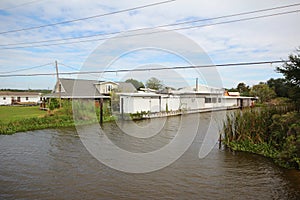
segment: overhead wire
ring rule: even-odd
[[[57,26],[58,25],[71,23],[80,21],[87,20],[95,18],[99,18],[105,16],[112,15],[124,12],[133,11],[133,10],[142,9],[148,7],[155,6],[159,5],[176,1],[177,0],[168,0],[166,1],[158,2],[141,6],[120,10],[102,14],[95,15],[87,17],[70,20],[54,23],[42,25],[31,27],[18,29],[5,31],[1,32],[0,33],[1,34],[13,33],[22,31],[26,31],[36,29],[53,26]]]
[[[175,26],[200,22],[216,20],[217,19],[221,19],[239,16],[257,13],[275,10],[291,7],[298,6],[300,5],[300,3],[296,4],[293,4],[282,6],[275,7],[264,9],[239,13],[209,18],[203,19],[193,20],[175,23],[167,24],[151,27],[142,28],[129,30],[127,31],[117,31],[109,33],[104,33],[96,34],[85,36],[72,37],[59,39],[44,40],[40,41],[28,42],[15,43],[7,44],[0,44],[0,47],[4,47],[20,45],[33,44],[37,44],[44,43],[61,41],[72,40],[88,38],[94,37],[111,35],[120,34],[126,32],[126,33],[138,31],[167,27],[171,26]]]
[[[113,73],[135,72],[148,71],[169,70],[193,69],[202,68],[204,68],[223,67],[236,66],[243,66],[260,65],[272,63],[272,64],[279,63],[284,63],[289,61],[283,60],[273,60],[271,61],[264,61],[250,62],[230,63],[221,64],[201,65],[182,66],[168,67],[149,68],[129,69],[108,70],[89,71],[85,71],[67,72],[61,72],[58,74],[63,75],[67,75],[92,74]],[[37,73],[33,74],[0,74],[0,77],[22,77],[26,76],[30,77],[35,76],[49,76],[56,75],[56,73]]]
[[[238,19],[225,21],[208,24],[196,25],[171,29],[156,30],[151,32],[133,34],[129,35],[121,35],[113,37],[108,37],[95,39],[85,40],[75,41],[69,42],[55,43],[36,45],[22,46],[12,47],[8,47],[0,48],[0,50],[7,49],[20,49],[25,48],[42,47],[71,44],[82,43],[98,41],[110,39],[121,38],[132,37],[142,35],[146,35],[160,33],[173,31],[182,30],[192,29],[218,25],[234,23],[243,21],[247,21],[257,19],[269,17],[284,15],[294,13],[300,12],[300,9],[297,10],[289,11],[264,15],[257,16]],[[124,32],[119,32],[121,33],[125,33],[128,31],[122,31]],[[117,33],[112,33],[115,34]]]
[[[0,8],[1,11],[4,11],[13,9],[25,6],[35,3],[39,2],[40,1],[42,0],[35,0],[33,1],[27,2],[17,5],[16,5],[12,7],[6,8]]]
[[[30,70],[39,68],[47,66],[52,64],[53,63],[48,63],[46,64],[40,65],[28,68],[26,68],[15,70],[3,72],[0,72],[0,74],[7,74],[17,72]]]

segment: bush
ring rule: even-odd
[[[300,113],[296,111],[296,107],[291,105],[284,105],[286,106],[268,107],[263,107],[253,110],[247,110],[235,112],[230,115],[228,115],[223,127],[224,136],[223,143],[233,150],[244,151],[255,153],[268,157],[273,158],[275,162],[285,167],[290,167],[300,169]]]

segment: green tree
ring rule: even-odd
[[[250,91],[250,95],[253,96],[259,97],[259,102],[262,103],[270,101],[270,100],[276,96],[276,95],[273,89],[270,88],[267,84],[261,83],[257,85],[255,85],[253,86]]]
[[[146,83],[146,87],[152,89],[158,90],[163,88],[163,84],[162,81],[161,81],[158,79],[154,77],[153,77],[149,79],[148,79]]]
[[[275,79],[272,78],[267,81],[267,85],[275,91],[277,97],[288,97],[288,92],[290,88],[286,83],[285,79],[281,78]]]
[[[242,82],[243,83],[239,83],[237,86],[237,91],[243,96],[249,96],[250,88],[250,87],[246,85],[246,84]]]
[[[285,78],[285,81],[290,88],[288,92],[288,96],[295,101],[299,102],[300,100],[300,49],[299,47],[296,51],[296,53],[292,54],[289,55],[289,60],[282,65],[281,67],[277,67],[276,70],[278,72],[282,73]]]
[[[132,83],[134,87],[138,90],[141,88],[144,88],[145,87],[143,83],[137,80],[130,78],[132,79],[128,79],[124,82],[131,83]]]

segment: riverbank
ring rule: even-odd
[[[65,103],[61,109],[57,109],[50,111],[43,111],[38,109],[40,108],[36,106],[32,107],[23,107],[5,106],[1,107],[1,115],[0,128],[0,134],[5,135],[13,134],[17,132],[21,132],[28,131],[45,129],[49,128],[74,127],[75,125],[72,108],[70,103]],[[88,112],[83,115],[84,119],[76,122],[82,124],[87,124],[99,122],[99,112],[94,113]],[[112,116],[108,115],[103,115],[103,122],[112,121],[116,119]]]
[[[248,109],[241,111],[237,111],[227,116],[226,122],[224,123],[223,132],[224,134],[223,143],[232,150],[239,151],[249,152],[261,155],[272,159],[279,165],[286,168],[291,168],[300,169],[300,114],[294,106],[288,105],[282,106],[262,107],[258,109]]]

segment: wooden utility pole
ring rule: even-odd
[[[59,95],[58,93],[59,97],[59,108],[61,108],[61,86],[59,78],[58,65],[57,61],[55,61],[56,70],[57,80],[58,91]]]
[[[100,98],[100,103],[99,101],[100,105],[100,124],[104,123],[103,122],[103,98]]]

